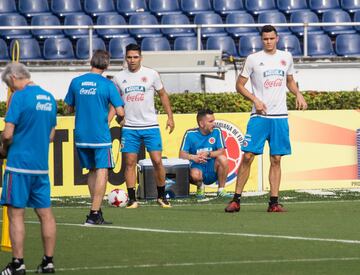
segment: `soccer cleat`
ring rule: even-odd
[[[158,203],[160,207],[165,208],[170,208],[172,207],[169,201],[165,198],[158,198],[157,200],[157,204]]]
[[[285,208],[284,208],[282,204],[274,203],[276,204],[269,205],[268,210],[267,208],[267,212],[287,212]]]
[[[233,196],[233,195],[229,193],[224,189],[217,193],[217,196],[220,198],[232,198]]]
[[[21,264],[20,267],[16,268],[14,267],[12,263],[10,263],[1,271],[1,275],[21,275],[26,274],[26,268],[24,264]]]
[[[137,201],[133,200],[129,200],[126,206],[127,209],[135,209],[139,207],[139,205]]]
[[[205,190],[202,188],[198,188],[196,194],[196,198],[199,199],[204,199],[205,197]]]
[[[225,209],[225,212],[231,213],[235,212],[239,212],[240,210],[240,203],[235,201],[231,201]]]
[[[44,262],[39,265],[38,266],[36,272],[37,273],[55,273],[55,271],[54,264],[52,262],[45,264]]]
[[[89,226],[104,225],[108,225],[113,223],[111,222],[105,221],[102,215],[103,214],[89,214],[91,215],[87,215],[87,217],[86,221],[84,225]]]

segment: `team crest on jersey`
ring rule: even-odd
[[[148,81],[147,76],[146,78],[145,76],[141,78],[141,81],[145,83]]]
[[[285,60],[281,60],[280,63],[282,66],[286,66],[287,64]]]
[[[208,142],[211,144],[215,144],[216,140],[214,137],[211,137],[211,139],[210,137]]]

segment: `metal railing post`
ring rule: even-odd
[[[89,61],[90,63],[93,53],[93,26],[89,26]]]
[[[303,49],[304,57],[307,57],[308,55],[308,23],[304,23],[304,27],[303,44]]]
[[[201,49],[201,25],[197,25],[197,50],[200,51]]]

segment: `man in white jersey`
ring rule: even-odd
[[[269,174],[270,190],[270,198],[269,205],[267,209],[268,212],[282,212],[286,211],[281,204],[278,203],[278,197],[281,175],[281,156],[291,154],[291,148],[290,144],[286,98],[286,88],[296,96],[296,108],[303,110],[307,108],[307,104],[299,90],[293,77],[294,70],[293,59],[291,53],[279,50],[276,47],[279,38],[276,29],[270,25],[265,25],[261,31],[261,36],[263,44],[263,50],[248,56],[242,71],[237,81],[236,86],[237,91],[245,97],[253,102],[253,106],[251,116],[247,126],[247,130],[242,147],[242,151],[244,152],[238,172],[236,187],[233,199],[225,209],[225,212],[238,212],[240,209],[240,198],[244,187],[249,177],[250,168],[255,155],[262,154],[264,145],[267,139],[270,149],[270,162],[271,162]],[[244,87],[250,77],[253,93],[249,91]]]
[[[122,129],[121,146],[121,151],[125,153],[125,160],[126,164],[125,173],[125,177],[129,198],[127,208],[137,208],[138,204],[136,200],[135,191],[137,157],[142,140],[143,141],[151,159],[154,169],[154,173],[158,194],[157,202],[161,207],[166,208],[172,207],[165,197],[165,170],[162,161],[162,142],[154,104],[154,100],[155,92],[157,92],[168,117],[166,128],[172,132],[174,128],[174,122],[170,102],[159,75],[155,70],[142,66],[141,63],[142,59],[140,46],[133,44],[129,44],[126,48],[126,56],[127,68],[115,75],[114,80],[120,90],[121,95],[125,104],[125,122]],[[111,109],[109,115],[109,120],[113,118],[114,113]]]

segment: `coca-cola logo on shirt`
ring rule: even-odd
[[[279,78],[278,78],[274,80],[265,79],[267,80],[264,83],[264,88],[268,89],[270,88],[281,87],[282,85],[283,79]]]
[[[136,94],[127,94],[126,98],[125,96],[125,101],[128,102],[137,102],[144,101],[144,98],[145,94],[143,93],[138,93]]]

